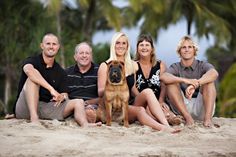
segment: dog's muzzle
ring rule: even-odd
[[[120,82],[122,78],[120,77],[122,77],[121,74],[122,76],[121,69],[118,67],[111,67],[110,72],[109,70],[109,74],[110,82],[113,83],[120,83]]]

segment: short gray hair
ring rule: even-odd
[[[92,52],[92,48],[88,42],[82,42],[78,44],[77,44],[74,51],[76,55],[77,51],[78,52],[81,45],[87,45],[90,49],[91,54]]]

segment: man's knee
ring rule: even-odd
[[[84,109],[85,105],[85,104],[83,100],[81,99],[73,99],[69,101],[69,104],[73,106],[75,108],[79,108],[83,107]]]
[[[202,87],[201,93],[202,92],[204,95],[206,93],[208,95],[212,93],[215,94],[216,93],[216,89],[215,84],[214,82],[209,82],[211,83],[204,84]]]
[[[34,91],[32,90],[36,90],[39,91],[39,88],[40,86],[32,81],[28,78],[25,82],[25,83],[22,90],[25,90],[23,91],[28,92],[29,89],[31,93],[32,92]]]

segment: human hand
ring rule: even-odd
[[[167,110],[169,110],[169,106],[164,102],[163,102],[161,103],[160,104],[162,109]]]
[[[164,103],[160,103],[162,110],[163,111],[165,116],[168,117],[170,116],[170,112],[169,114],[170,109],[168,105],[167,104],[163,102]]]
[[[52,96],[51,102],[52,101],[56,102],[55,103],[54,106],[57,107],[58,107],[65,98],[64,95],[59,93],[55,90],[51,90],[50,92]]]
[[[195,89],[199,87],[199,85],[200,85],[198,80],[196,79],[189,79],[185,78],[184,81],[184,83],[189,85],[193,85]]]
[[[195,92],[195,89],[194,84],[193,86],[192,84],[188,86],[185,91],[185,95],[187,99],[191,99],[194,92]]]

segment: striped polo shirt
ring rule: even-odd
[[[96,98],[98,97],[97,88],[97,77],[98,65],[93,63],[90,69],[86,72],[85,73],[81,73],[77,65],[74,65],[66,69],[67,77],[67,82],[69,93],[68,91],[69,97],[70,99],[74,99],[77,98],[87,100],[91,99]]]

